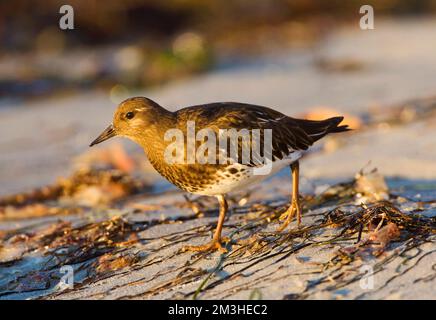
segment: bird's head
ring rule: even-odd
[[[130,98],[120,103],[114,115],[113,121],[89,146],[93,146],[116,136],[120,136],[128,138],[138,143],[141,143],[141,138],[152,128],[159,117],[159,114],[165,110],[152,100],[144,97],[133,97],[135,98]]]

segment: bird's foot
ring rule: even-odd
[[[279,217],[280,222],[281,221],[285,220],[284,221],[281,226],[277,229],[278,232],[282,232],[289,224],[293,219],[296,214],[297,216],[297,223],[299,227],[301,223],[301,209],[300,204],[298,200],[292,200],[291,206]]]
[[[206,252],[219,250],[222,253],[226,253],[227,249],[222,245],[223,241],[225,243],[230,241],[230,239],[226,237],[221,238],[223,239],[214,239],[210,242],[204,245],[197,246],[193,246],[189,245],[182,248],[182,252],[192,251],[195,252]]]

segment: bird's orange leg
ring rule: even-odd
[[[183,247],[182,251],[194,251],[198,252],[205,251],[211,251],[218,250],[221,252],[228,252],[222,245],[222,241],[221,234],[225,218],[226,213],[228,209],[228,205],[226,200],[223,195],[217,196],[220,206],[220,210],[217,227],[214,234],[213,239],[208,243],[204,245],[198,246],[187,246]]]
[[[284,230],[289,224],[292,220],[296,212],[297,216],[297,223],[299,227],[301,223],[301,208],[299,198],[299,162],[297,161],[292,164],[291,165],[292,177],[293,181],[292,182],[292,195],[291,204],[289,208],[281,215],[280,220],[286,219],[285,220],[278,230],[280,232]]]

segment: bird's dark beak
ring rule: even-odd
[[[90,145],[90,147],[91,147],[98,144],[103,142],[117,135],[115,131],[113,125],[111,125],[103,131]]]

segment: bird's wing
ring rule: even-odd
[[[296,120],[285,115],[279,112],[265,107],[236,103],[216,103],[203,106],[190,107],[179,111],[180,122],[184,123],[189,120],[195,122],[197,132],[202,129],[212,130],[217,138],[216,144],[217,156],[219,152],[223,152],[236,162],[256,166],[263,162],[262,157],[268,156],[268,147],[265,148],[264,142],[268,142],[267,134],[271,133],[271,148],[272,160],[282,159],[291,153],[298,150],[306,150],[314,141],[298,124]],[[237,159],[232,154],[230,149],[232,145],[229,137],[226,149],[219,145],[219,138],[223,133],[224,129],[228,133],[231,128],[242,134],[244,130],[248,130],[250,139],[237,139]],[[243,163],[243,154],[244,150],[259,150],[259,154],[252,151],[248,163],[246,158]]]

